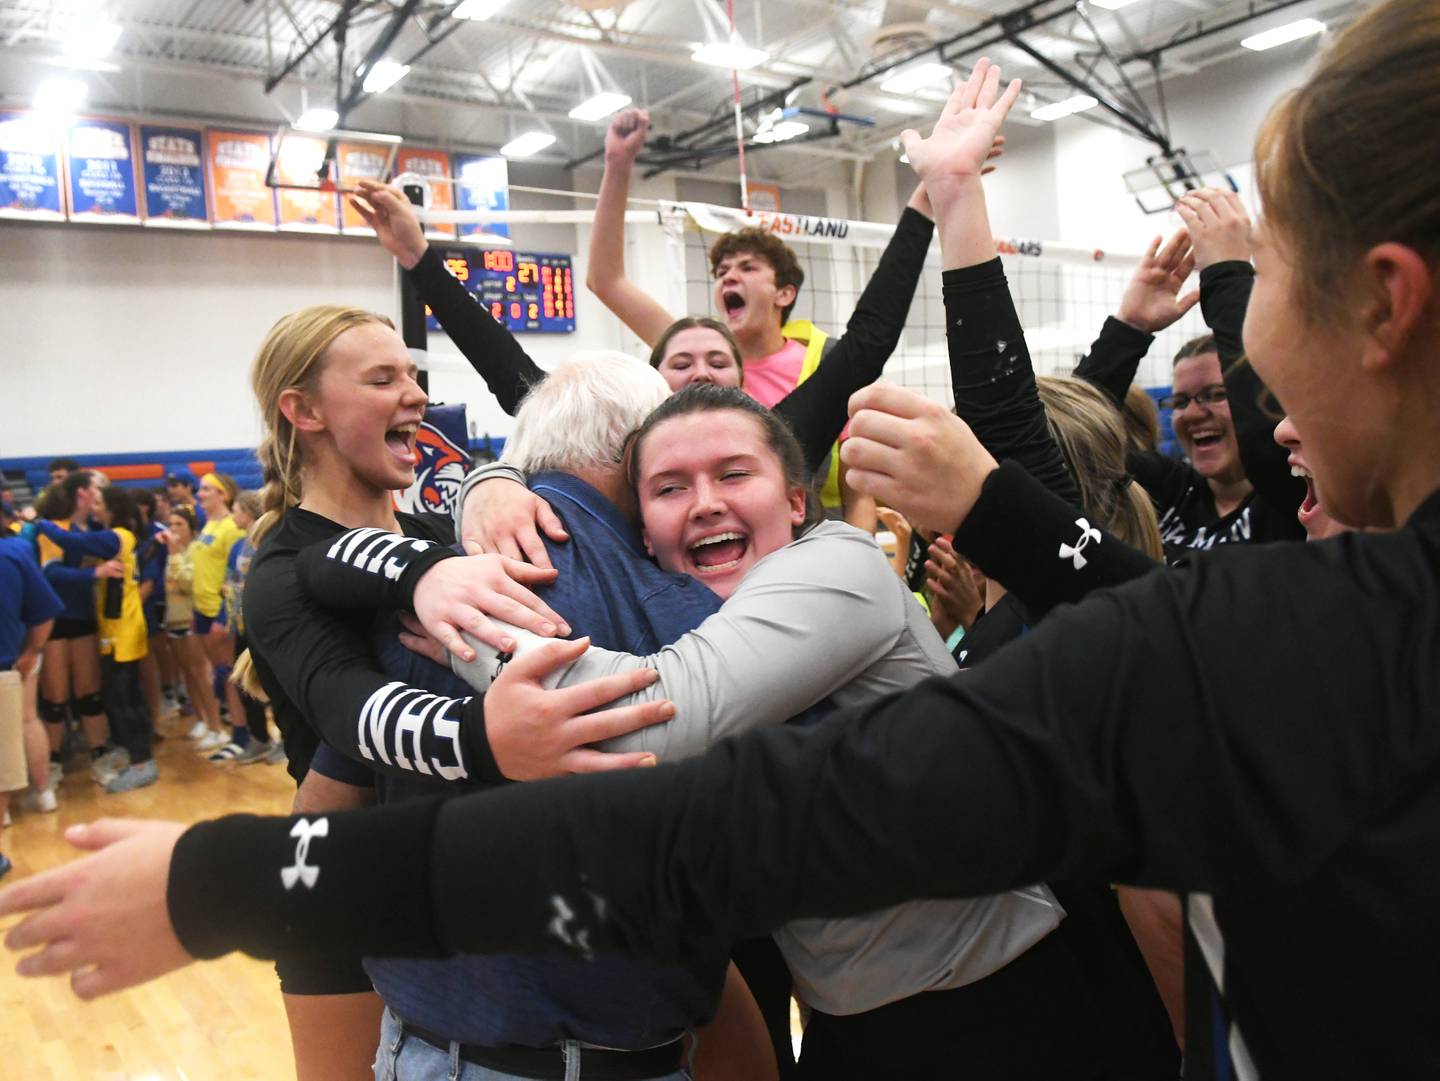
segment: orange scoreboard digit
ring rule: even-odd
[[[454,246],[442,248],[439,253],[446,268],[492,316],[516,333],[573,333],[575,329],[574,300],[571,257],[566,254],[517,252],[509,249],[482,249]],[[432,314],[429,320],[430,330],[441,329]]]

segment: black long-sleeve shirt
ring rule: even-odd
[[[1295,514],[1305,494],[1305,484],[1290,475],[1286,451],[1272,439],[1280,409],[1243,355],[1242,329],[1255,269],[1246,261],[1227,261],[1205,268],[1200,276],[1202,314],[1215,337],[1241,462],[1255,492],[1230,514],[1220,517],[1207,481],[1186,463],[1155,452],[1131,452],[1126,466],[1155,501],[1168,557],[1176,559],[1193,549],[1208,549],[1217,544],[1304,539]],[[1154,337],[1111,317],[1073,374],[1102,388],[1120,405]]]
[[[853,393],[875,381],[898,344],[933,234],[933,221],[908,207],[902,213],[895,230],[846,325],[845,333],[830,343],[816,372],[776,405],[775,411],[790,423],[812,471],[821,467],[848,419],[848,399]],[[446,269],[434,245],[408,274],[417,291],[461,353],[465,356],[507,413],[513,415],[526,394],[547,375],[528,355],[510,331],[494,319]]]
[[[178,845],[171,870],[172,910],[182,942],[203,944],[203,926],[175,896],[199,881],[218,891],[261,884],[266,904],[250,904],[231,937],[261,945],[264,919],[313,947],[350,935],[372,949],[480,951],[557,948],[684,956],[694,943],[758,933],[792,918],[865,912],[906,898],[982,894],[1071,873],[1187,892],[1214,916],[1208,951],[1239,1032],[1214,1032],[1208,1003],[1193,1003],[1189,1042],[1241,1039],[1263,1078],[1428,1077],[1440,1056],[1428,991],[1440,953],[1434,910],[1440,894],[1440,725],[1440,491],[1393,535],[1352,534],[1316,544],[1226,548],[1191,566],[1141,578],[1056,612],[981,668],[920,686],[808,729],[767,728],[676,766],[518,786],[388,820],[389,846],[406,853],[416,880],[376,875],[373,812],[329,816],[329,837],[307,849],[320,874],[315,890],[283,891],[276,869],[297,859],[289,820],[232,819],[194,827]]]
[[[453,699],[424,694],[394,681],[378,669],[365,635],[369,621],[340,619],[308,598],[302,590],[297,557],[309,546],[325,547],[347,531],[343,525],[297,507],[288,509],[272,533],[264,539],[248,573],[244,601],[248,641],[257,676],[270,699],[286,748],[292,775],[301,780],[321,739],[347,756],[387,772],[502,780],[485,735],[482,696]],[[405,535],[419,543],[398,545],[396,537],[378,530],[341,554],[375,578],[409,594],[413,584],[435,562],[453,554],[444,547],[453,541],[453,527],[445,517],[399,513],[396,517]]]

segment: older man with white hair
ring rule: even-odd
[[[743,984],[733,974],[720,999],[727,959],[719,956],[685,967],[604,959],[586,963],[550,955],[419,960],[367,959],[365,967],[386,1005],[376,1076],[461,1077],[452,1067],[462,1061],[482,1069],[475,1077],[599,1077],[678,1080],[684,1067],[681,1037],[708,1023],[722,1003],[723,1035],[707,1033],[701,1041],[712,1061],[697,1064],[696,1077],[756,1079],[775,1076],[759,1018]],[[627,438],[670,392],[662,376],[643,362],[620,353],[580,353],[532,389],[519,410],[501,462],[468,478],[461,499],[496,471],[528,479],[529,490],[548,503],[568,541],[546,543],[559,579],[535,591],[581,635],[606,648],[651,654],[693,629],[720,607],[720,599],[695,579],[662,571],[647,557],[636,522],[635,499],[621,464]],[[303,583],[320,603],[368,591],[377,579],[325,554],[348,547],[332,538],[301,557]],[[375,638],[382,668],[399,682],[441,694],[467,695],[473,692],[447,669],[398,647],[392,633]],[[386,802],[463,793],[473,785],[386,776],[380,796]],[[779,996],[788,1002],[789,983],[783,980]]]

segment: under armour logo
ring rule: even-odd
[[[585,929],[572,929],[576,921],[576,914],[561,895],[555,894],[550,898],[556,914],[547,926],[548,932],[566,947],[588,961],[593,958],[593,953],[589,941],[589,932]]]
[[[1075,524],[1082,530],[1074,547],[1063,542],[1059,546],[1058,557],[1063,560],[1068,559],[1072,560],[1073,566],[1077,571],[1083,569],[1088,563],[1082,552],[1092,540],[1096,544],[1100,543],[1102,535],[1098,529],[1092,527],[1086,518],[1082,517],[1077,519]]]
[[[308,853],[312,837],[328,837],[328,818],[321,818],[312,823],[302,819],[297,821],[290,832],[290,836],[298,838],[294,864],[281,869],[282,884],[287,891],[293,889],[297,881],[302,882],[307,889],[313,889],[320,873],[320,869],[307,863]]]

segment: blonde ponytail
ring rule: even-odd
[[[281,318],[269,331],[252,364],[251,382],[265,431],[256,452],[265,480],[261,493],[262,511],[252,532],[250,541],[258,547],[287,510],[302,499],[303,460],[296,430],[279,406],[286,390],[315,391],[329,346],[344,332],[355,327],[377,323],[393,328],[392,321],[381,315],[353,307],[327,305],[304,308]],[[266,702],[247,649],[235,660],[231,679],[250,696]]]
[[[1037,378],[1037,388],[1053,434],[1080,492],[1082,509],[1100,526],[1158,561],[1164,556],[1155,510],[1148,496],[1134,481],[1125,469],[1127,437],[1121,415],[1105,394],[1087,382],[1069,377],[1044,376]]]

